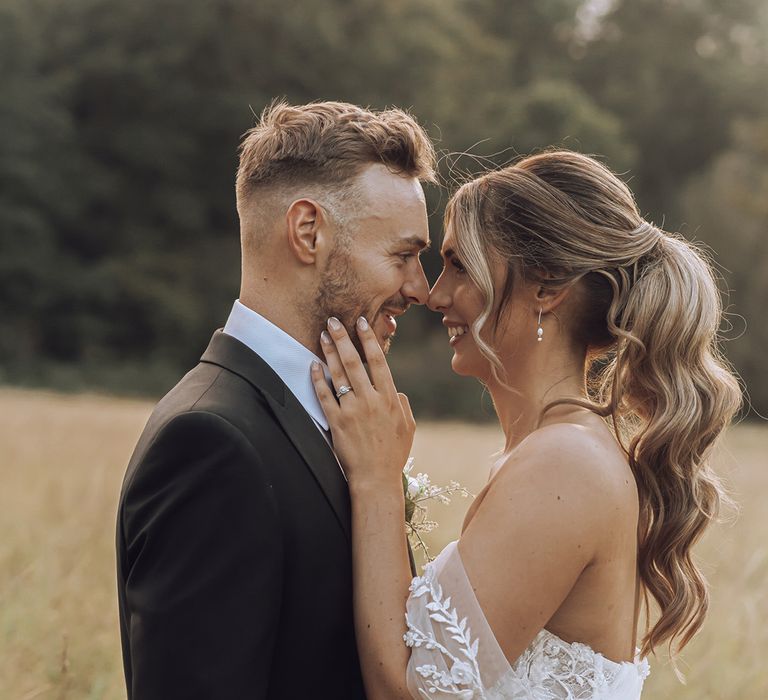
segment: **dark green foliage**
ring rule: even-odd
[[[618,0],[612,4],[563,0],[513,3],[502,0],[328,0],[320,4],[298,0],[132,0],[0,0],[0,381],[158,394],[196,360],[212,330],[221,325],[239,286],[239,251],[233,184],[239,138],[265,104],[278,95],[297,103],[317,99],[339,99],[379,107],[395,104],[413,109],[444,151],[471,151],[481,159],[448,157],[442,165],[447,180],[552,144],[598,154],[628,177],[644,211],[654,220],[707,241],[725,265],[733,309],[750,323],[746,335],[726,348],[747,382],[755,407],[768,414],[768,387],[760,355],[768,250],[765,244],[768,162],[765,133],[768,19],[761,0]],[[448,344],[432,313],[416,312],[405,318],[392,363],[419,415],[485,418],[492,413],[479,387],[450,373]],[[428,192],[434,238],[438,239],[445,192]],[[439,265],[433,253],[425,263],[433,280]]]

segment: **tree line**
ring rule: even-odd
[[[132,0],[0,0],[0,381],[151,394],[163,392],[198,358],[212,330],[221,325],[239,286],[239,248],[233,184],[239,138],[266,104],[280,95],[295,103],[334,98],[377,107],[396,105],[409,108],[428,129],[442,153],[469,153],[442,159],[446,180],[553,144],[598,155],[627,179],[646,217],[713,248],[728,309],[723,348],[744,379],[755,410],[768,415],[768,385],[760,351],[768,342],[764,311],[768,297],[768,11],[762,0],[543,0],[530,4],[497,0],[327,0],[321,4],[297,0]],[[407,315],[392,358],[399,381],[421,415],[480,418],[489,413],[474,384],[452,377],[441,327],[427,311]],[[445,191],[428,192],[433,238],[439,238]],[[433,280],[440,264],[433,254],[425,263]]]

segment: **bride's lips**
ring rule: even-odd
[[[469,327],[457,321],[444,320],[443,323],[447,330],[449,335],[449,344],[453,347],[461,341],[465,335],[469,334]]]

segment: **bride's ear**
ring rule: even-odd
[[[545,314],[555,312],[568,297],[572,291],[574,285],[568,285],[553,289],[542,284],[535,286],[535,292],[534,305],[536,314],[540,310]]]

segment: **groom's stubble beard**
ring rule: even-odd
[[[379,309],[367,307],[365,302],[366,290],[358,275],[351,264],[351,257],[344,244],[335,246],[330,255],[326,268],[322,273],[313,307],[316,313],[314,324],[318,336],[325,328],[329,317],[334,316],[341,321],[360,355],[365,360],[365,354],[356,329],[356,320],[363,315],[372,325]],[[389,299],[385,304],[386,308],[399,309],[408,306],[399,299]],[[379,340],[385,354],[389,351],[392,335]]]

